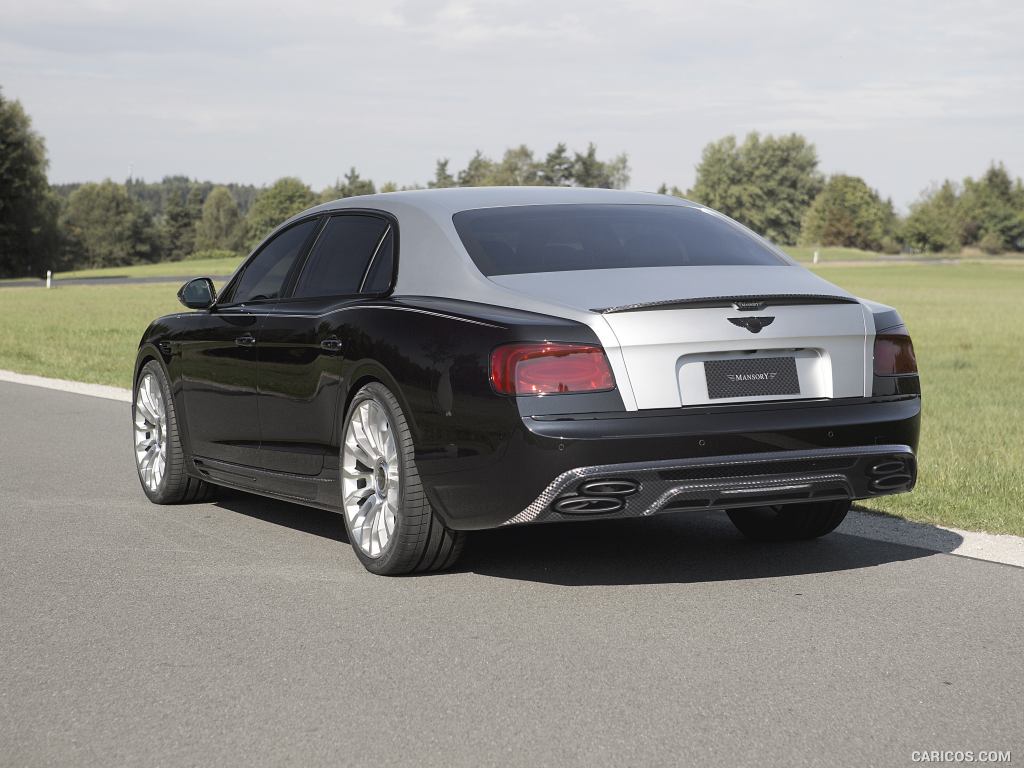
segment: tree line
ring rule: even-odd
[[[693,188],[685,192],[664,186],[658,191],[687,197],[721,211],[780,245],[839,246],[889,252],[957,252],[970,247],[992,254],[1024,250],[1024,187],[1020,178],[1013,179],[1002,163],[993,163],[978,179],[967,177],[960,183],[948,180],[925,191],[903,217],[897,215],[891,199],[884,199],[860,177],[844,174],[824,175],[819,172],[815,146],[798,134],[775,137],[750,133],[741,144],[731,135],[704,147]]]
[[[283,220],[310,206],[338,198],[421,187],[385,183],[378,187],[353,167],[334,184],[318,192],[295,177],[285,177],[266,187],[240,184],[218,184],[171,175],[158,182],[139,181],[48,185],[45,144],[18,101],[6,100],[0,90],[0,276],[41,275],[47,269],[75,269],[245,253]],[[994,164],[977,179],[944,182],[925,192],[904,218],[860,177],[841,174],[825,177],[819,170],[815,146],[797,134],[775,137],[751,133],[741,142],[731,135],[705,146],[691,190],[662,186],[659,192],[683,196],[719,210],[779,244],[833,245],[885,251],[954,251],[973,246],[990,253],[1024,250],[1024,186],[1000,164]],[[626,153],[602,160],[591,142],[584,151],[571,151],[564,143],[540,156],[524,145],[507,149],[497,160],[477,151],[463,169],[451,169],[449,159],[438,159],[428,188],[501,185],[530,185],[626,188],[631,173]]]

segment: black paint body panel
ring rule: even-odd
[[[452,526],[467,529],[499,526],[531,504],[560,473],[580,467],[635,462],[716,457],[777,451],[893,444],[907,445],[916,452],[920,426],[920,397],[901,397],[757,404],[753,406],[695,407],[653,412],[626,412],[558,417],[525,417],[512,435],[499,465],[432,477],[432,490]]]
[[[194,313],[179,318],[181,330],[169,338],[180,357],[179,363],[184,407],[180,410],[189,422],[192,448],[198,454],[216,453],[226,460],[243,464],[256,463],[260,441],[257,398],[257,351],[255,346],[243,346],[237,342],[246,337],[256,338],[259,332],[260,316],[245,312],[226,313]]]
[[[598,343],[591,329],[581,324],[535,314],[456,301],[407,299],[287,300],[172,315],[153,322],[142,340],[136,371],[147,358],[164,360],[179,413],[185,414],[187,451],[203,467],[196,474],[220,482],[335,507],[342,419],[349,400],[364,383],[377,379],[394,391],[409,421],[421,476],[478,469],[498,462],[524,414],[552,412],[551,401],[562,403],[554,411],[622,409],[617,392],[545,398],[510,398],[494,394],[488,379],[489,354],[494,347],[516,339]],[[249,332],[258,339],[253,347],[236,346],[235,338]],[[339,339],[342,349],[331,352],[320,347],[325,339]]]
[[[331,509],[339,509],[338,473],[341,426],[348,402],[364,382],[379,380],[395,393],[409,422],[418,468],[429,500],[450,528],[475,529],[500,526],[528,506],[562,471],[590,465],[883,444],[917,447],[920,415],[917,378],[880,382],[886,397],[689,407],[662,411],[626,412],[618,392],[514,398],[496,395],[488,380],[489,355],[494,346],[516,340],[599,343],[593,331],[583,324],[517,310],[437,298],[406,296],[385,298],[284,300],[178,314],[153,322],[141,342],[136,371],[147,358],[163,361],[178,411],[185,415],[183,430],[191,473],[216,482]],[[234,341],[249,332],[256,338],[253,346],[239,346]],[[338,339],[341,349],[325,349],[321,342]]]

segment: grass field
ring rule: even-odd
[[[925,401],[919,487],[913,494],[884,498],[870,507],[916,520],[971,529],[1024,534],[1024,263],[894,264],[835,266],[818,265],[818,273],[859,295],[899,307],[912,333],[920,362]],[[175,298],[176,284],[127,286],[66,286],[51,290],[15,288],[0,289],[0,368],[34,374],[128,387],[137,340],[152,317],[181,309]]]
[[[913,337],[921,371],[924,402],[919,487],[913,494],[888,497],[871,503],[871,508],[916,520],[978,530],[1024,535],[1024,264],[960,264],[888,265],[853,267],[818,266],[817,273],[860,296],[898,307]]]
[[[186,277],[205,276],[222,276],[231,275],[243,258],[236,258],[203,259],[142,264],[127,266],[65,272],[58,273],[54,276],[57,280],[72,278],[127,277],[178,276]]]
[[[242,257],[155,263],[54,273],[55,280],[74,278],[78,279],[128,277],[180,276],[184,278],[198,276],[219,276],[231,274],[241,261]],[[823,248],[793,246],[784,248],[795,260],[808,263],[812,261],[814,251],[818,249],[821,262],[860,262],[867,263],[905,259],[922,260],[978,259],[997,260],[1019,258],[1020,254],[1009,254],[999,257],[985,257],[981,254],[920,254],[912,256],[896,256],[850,248],[831,247]],[[22,278],[22,280],[34,280],[39,278]]]
[[[217,275],[230,275],[241,261],[241,257],[235,258],[167,262],[64,272],[55,274],[55,279],[102,277],[190,276]],[[885,259],[901,258],[875,252],[856,249],[835,247],[821,248],[794,246],[785,249],[793,258],[803,262],[811,262],[815,250],[819,251],[820,261],[859,261],[870,262]],[[930,254],[914,257],[942,259],[958,258],[950,254]]]
[[[130,388],[135,353],[141,336],[149,322],[157,316],[184,309],[176,299],[177,284],[150,284],[117,286],[66,286],[53,289],[0,288],[0,369]]]
[[[819,251],[819,258],[821,262],[838,261],[876,261],[882,258],[894,258],[878,252],[861,250],[853,248],[835,247],[787,246],[782,249],[796,260],[803,262],[811,262],[815,251]]]

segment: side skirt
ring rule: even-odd
[[[340,491],[337,478],[323,475],[314,477],[278,472],[196,456],[189,461],[189,473],[196,477],[221,486],[254,493],[289,502],[302,504],[337,512],[341,509],[338,498]]]

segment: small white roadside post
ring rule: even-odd
[[[818,264],[819,258],[819,253],[816,249],[813,254],[813,264]]]
[[[47,269],[46,276],[46,288],[49,289],[51,288],[52,280],[52,271]]]

